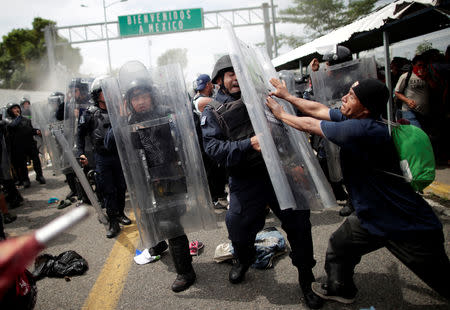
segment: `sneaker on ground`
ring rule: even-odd
[[[215,201],[214,200],[213,205],[214,209],[226,209],[224,210],[228,209],[228,204],[223,202],[219,200]]]
[[[354,302],[355,298],[355,294],[350,294],[353,296],[348,295],[348,296],[341,295],[331,292],[327,289],[327,285],[318,282],[314,282],[311,284],[311,288],[314,293],[322,298],[327,300],[331,300],[346,304],[350,304]]]
[[[199,255],[199,250],[203,248],[204,246],[202,242],[200,241],[194,240],[196,241],[191,242],[189,247],[190,251],[190,254],[193,256]]]

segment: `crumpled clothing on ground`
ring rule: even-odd
[[[255,240],[256,255],[256,259],[251,267],[257,269],[268,269],[273,267],[273,262],[274,258],[287,252],[286,246],[286,242],[282,234],[274,227],[267,227],[258,233]],[[218,263],[232,259],[233,257],[234,250],[231,243],[222,243],[217,246],[214,257],[214,261]]]

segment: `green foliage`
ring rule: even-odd
[[[295,23],[304,25],[304,29],[305,33],[301,36],[284,36],[280,41],[281,45],[286,44],[293,48],[297,47],[301,43],[309,41],[350,23],[359,18],[371,12],[378,0],[352,0],[348,1],[338,0],[292,0],[294,5],[284,10],[280,10],[280,20],[283,22]]]
[[[416,47],[416,49],[415,54],[418,55],[422,54],[424,52],[433,48],[431,43],[425,40],[424,41]]]
[[[24,89],[35,89],[49,73],[48,59],[43,31],[46,26],[54,26],[57,24],[53,21],[37,17],[32,22],[32,29],[14,29],[3,37],[3,42],[0,43],[0,87],[5,88],[15,88],[20,87]],[[69,45],[55,46],[55,52],[56,62],[64,66],[69,70],[77,72],[82,62],[82,58],[78,48],[73,48]],[[68,41],[54,34],[56,42],[66,42]]]
[[[352,0],[354,1],[349,1],[347,8],[344,14],[345,14],[347,20],[346,23],[347,24],[352,22],[359,18],[364,16],[368,14],[373,10],[375,5],[378,1],[379,0]]]
[[[170,49],[165,52],[160,56],[158,57],[157,62],[157,66],[161,66],[169,64],[179,63],[183,69],[186,68],[188,62],[187,55],[187,49],[183,48],[173,48],[175,49]]]
[[[301,46],[302,45],[306,43],[304,40],[304,38],[293,35],[289,35],[281,34],[277,36],[279,46],[287,45],[293,47]]]

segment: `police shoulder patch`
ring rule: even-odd
[[[200,125],[202,126],[206,124],[206,117],[207,119],[206,115],[203,115],[201,119]]]

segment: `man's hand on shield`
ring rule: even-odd
[[[269,93],[269,96],[275,95],[277,97],[287,100],[291,95],[288,91],[285,81],[280,81],[280,80],[275,78],[271,78],[270,81],[270,82],[276,89],[276,90]]]
[[[79,160],[80,158],[80,162],[83,167],[88,165],[88,161],[87,157],[83,154],[84,155],[80,155]]]
[[[258,138],[256,137],[258,136],[253,136],[252,138],[251,136],[251,140],[250,138],[252,148],[257,151],[260,152],[261,150]]]
[[[318,60],[317,58],[313,58],[313,59],[310,63],[309,65],[311,72],[315,72],[319,70],[320,65]]]
[[[266,99],[266,104],[270,109],[276,118],[279,119],[281,118],[283,113],[285,112],[282,106],[275,101],[272,97],[268,96]]]

